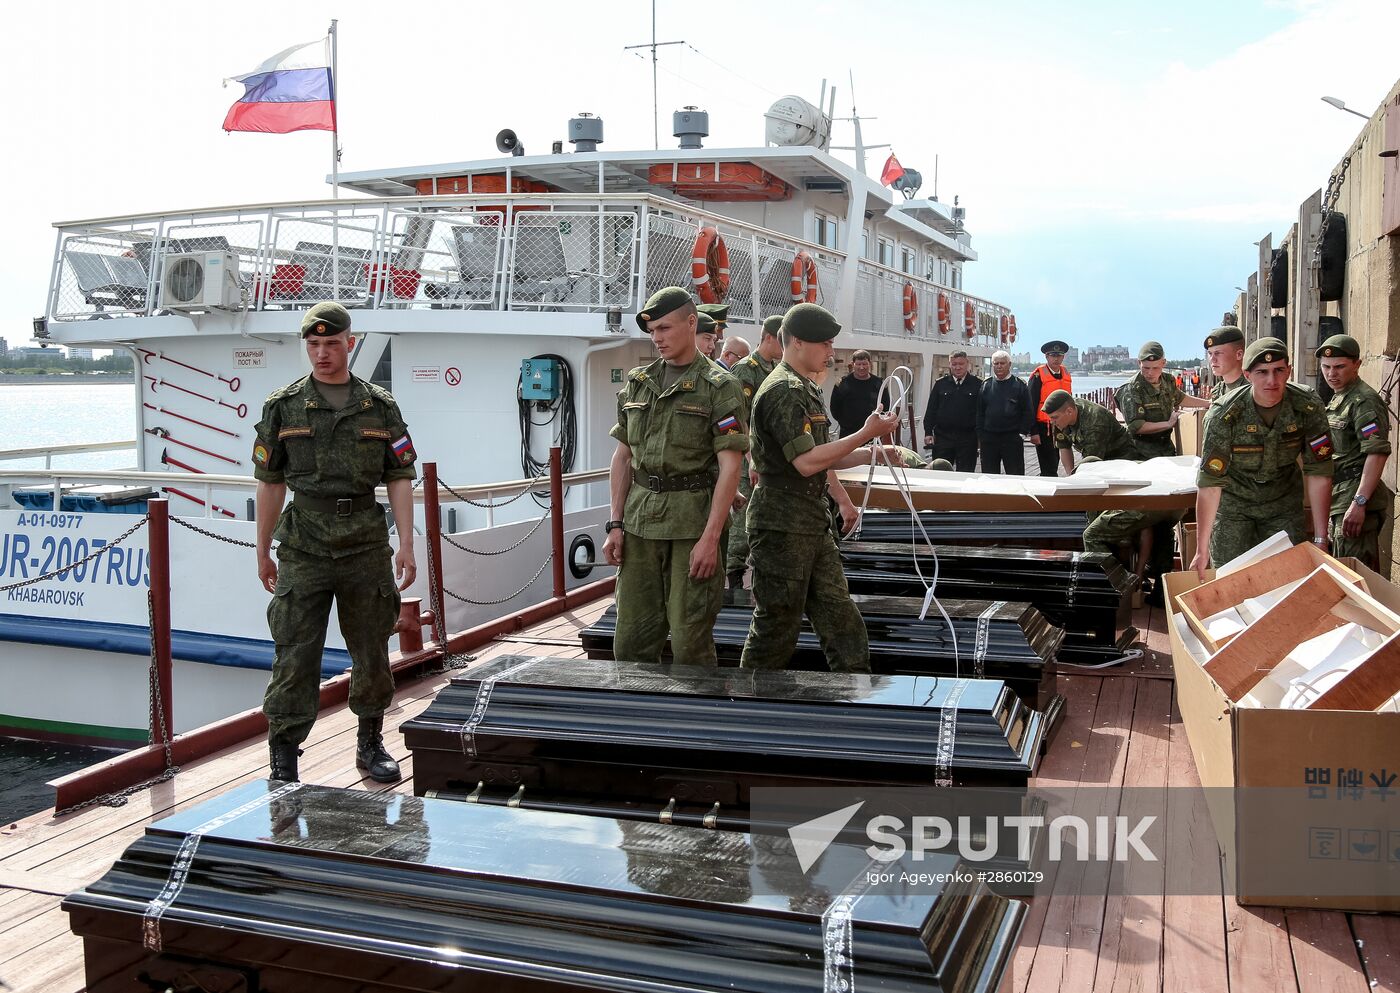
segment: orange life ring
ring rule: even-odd
[[[791,286],[790,295],[793,303],[816,303],[819,284],[817,267],[812,257],[806,251],[798,251],[791,266]]]
[[[1000,341],[1004,344],[1009,343],[1010,323],[1009,315],[1003,314],[1000,318],[999,324],[1000,328]]]
[[[701,227],[694,246],[692,262],[692,282],[702,303],[718,303],[724,300],[730,285],[729,259],[726,245],[715,227]]]
[[[971,301],[965,301],[964,306],[964,326],[966,335],[969,339],[975,337],[977,326],[975,307]]]
[[[1017,339],[1017,332],[1016,323],[1014,315],[1009,315],[1009,342],[1014,343]]]
[[[912,332],[916,330],[919,312],[917,295],[912,283],[906,282],[903,289],[903,312],[904,328],[908,331]]]
[[[951,308],[948,296],[944,293],[940,292],[937,297],[937,313],[939,330],[941,334],[948,334],[951,330]]]

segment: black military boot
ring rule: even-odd
[[[368,772],[369,777],[377,782],[390,783],[399,781],[401,777],[399,765],[389,754],[384,746],[382,735],[383,714],[370,717],[360,717],[357,744],[357,767]]]
[[[298,763],[298,758],[303,752],[295,745],[269,741],[269,762],[271,779],[286,782],[299,782]]]

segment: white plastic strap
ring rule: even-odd
[[[460,729],[463,754],[470,758],[476,758],[475,730],[484,718],[494,686],[497,681],[509,677],[537,663],[538,659],[530,658],[484,679],[479,683],[476,699],[471,713]]]
[[[854,993],[854,975],[852,921],[855,906],[872,884],[877,860],[871,859],[857,877],[853,887],[837,896],[822,914],[822,932],[824,967],[822,993]]]
[[[253,811],[268,805],[300,789],[301,782],[291,782],[197,826],[184,837],[173,861],[166,881],[159,893],[147,905],[142,917],[142,932],[143,944],[148,950],[158,953],[164,950],[160,922],[164,914],[176,900],[186,884],[199,843],[203,836]]]
[[[973,673],[976,678],[982,678],[985,674],[985,662],[989,639],[990,622],[994,616],[1006,603],[1004,600],[991,603],[977,618],[973,663]]]
[[[940,787],[949,787],[953,786],[952,773],[958,712],[958,704],[968,685],[966,680],[956,679],[942,705],[935,761],[935,786]]]

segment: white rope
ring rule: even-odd
[[[1082,663],[1056,662],[1058,668],[1071,668],[1091,670],[1107,668],[1143,658],[1146,653],[1141,649],[1128,649],[1120,657],[1100,663]]]
[[[912,500],[912,490],[903,461],[891,459],[883,443],[875,439],[862,502],[858,512],[855,527],[846,535],[847,540],[858,536],[868,506],[876,463],[882,463],[890,470],[898,490],[910,513],[910,545],[915,573],[925,591],[919,618],[925,621],[931,606],[936,606],[948,629],[952,643],[955,665],[955,676],[960,678],[960,652],[953,622],[936,595],[940,567],[936,549]],[[913,388],[914,373],[908,366],[898,366],[884,379],[877,398],[877,410],[892,412],[901,420]],[[931,553],[934,565],[932,579],[925,578],[920,565],[916,529]]]

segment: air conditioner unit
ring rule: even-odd
[[[162,269],[161,292],[161,305],[168,309],[206,310],[212,308],[237,308],[241,302],[241,286],[239,280],[237,256],[222,250],[199,253],[178,253],[165,256]]]

